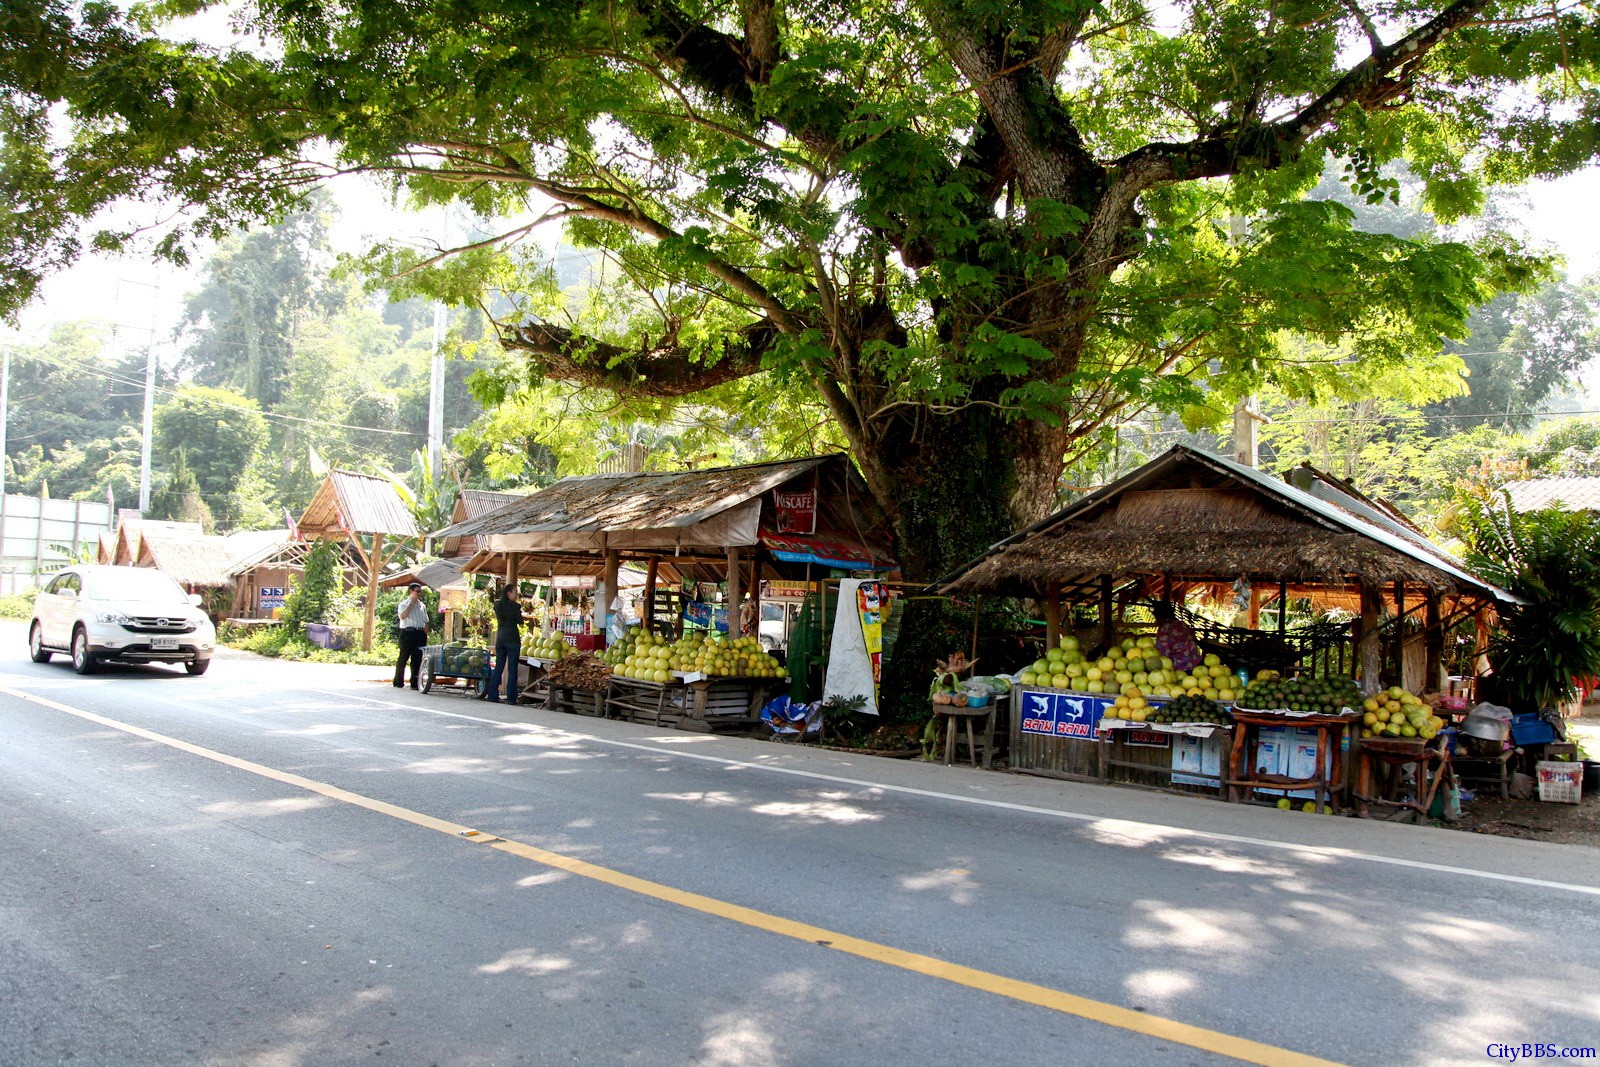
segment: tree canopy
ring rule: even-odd
[[[1431,211],[1447,220],[1478,208],[1486,184],[1570,172],[1595,154],[1597,16],[1592,4],[1506,0],[1181,3],[1158,7],[1131,0],[741,1],[731,5],[655,0],[395,4],[385,0],[246,0],[238,18],[265,46],[216,50],[162,38],[158,17],[205,9],[205,0],[175,0],[126,15],[111,5],[15,0],[0,15],[0,184],[19,208],[6,216],[0,310],[27,300],[41,276],[84,248],[127,245],[134,228],[82,225],[106,209],[156,192],[188,206],[155,233],[160,251],[180,256],[188,239],[289,210],[333,171],[381,172],[423,204],[462,199],[482,217],[515,221],[444,258],[395,248],[370,260],[404,291],[473,301],[498,288],[513,308],[498,315],[500,342],[529,359],[519,386],[559,379],[633,398],[682,398],[760,374],[827,410],[899,530],[911,569],[926,577],[1049,506],[1063,463],[1128,414],[1155,405],[1202,424],[1262,382],[1311,396],[1464,334],[1466,314],[1498,288],[1528,284],[1536,267],[1513,247],[1356,231],[1343,204],[1304,198],[1333,158],[1361,198],[1391,196],[1381,165],[1405,158]],[[529,230],[548,221],[613,264],[630,286],[578,308],[524,248]],[[1306,359],[1301,337],[1337,348],[1338,357]]]

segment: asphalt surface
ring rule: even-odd
[[[661,730],[389,688],[369,669],[284,664],[229,653],[197,680],[164,668],[111,669],[91,678],[26,660],[22,628],[1,625],[0,776],[0,1064],[620,1063],[769,1064],[1220,1063],[1223,1035],[1349,1064],[1483,1063],[1491,1043],[1600,1046],[1600,850],[1489,838]],[[769,916],[749,924],[545,864],[352,802],[336,790]],[[1214,1031],[1198,1048],[1104,1022],[1118,1008]],[[964,986],[895,963],[895,949],[977,969],[995,980]],[[787,919],[886,948],[873,958],[782,933]],[[127,731],[126,725],[333,788],[322,792]],[[1005,979],[1087,998],[1079,1015],[1026,1002]]]

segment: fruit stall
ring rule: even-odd
[[[531,673],[522,697],[566,708],[624,716],[689,729],[753,722],[764,698],[788,683],[786,667],[763,649],[753,621],[761,619],[762,588],[771,581],[810,589],[841,575],[882,573],[892,568],[890,527],[846,457],[833,456],[692,471],[617,473],[569,478],[438,531],[439,538],[471,538],[478,548],[464,570],[502,581],[536,581],[553,588],[561,577],[581,576],[594,582],[585,634],[533,633],[523,652]],[[644,574],[638,626],[627,626],[618,577],[627,565]],[[553,644],[559,640],[599,656],[597,665],[564,668],[589,685],[553,684],[550,677],[571,655]]]
[[[1480,640],[1510,595],[1472,574],[1395,510],[1308,466],[1278,478],[1228,459],[1180,446],[983,553],[934,584],[933,591],[957,598],[995,595],[1025,598],[1039,605],[1046,621],[1043,645],[1032,662],[1017,665],[1011,715],[1010,769],[1049,776],[1118,781],[1318,811],[1377,799],[1370,781],[1356,789],[1360,773],[1392,774],[1358,756],[1363,739],[1413,755],[1430,771],[1444,719],[1417,694],[1445,692],[1443,642],[1453,627],[1474,623]],[[1260,625],[1268,607],[1274,607],[1275,630]],[[1289,627],[1290,607],[1311,621]]]

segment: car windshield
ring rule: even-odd
[[[158,570],[142,568],[117,568],[109,571],[89,571],[84,574],[85,597],[94,600],[122,600],[180,604],[188,602],[183,589],[171,578]]]

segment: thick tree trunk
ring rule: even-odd
[[[958,650],[971,654],[974,605],[919,596],[916,591],[1052,509],[1065,439],[1051,427],[1008,421],[993,407],[972,407],[953,414],[927,415],[924,431],[912,439],[888,442],[862,466],[875,473],[873,491],[893,515],[908,592],[897,640],[886,663],[882,689],[884,713],[892,722],[925,718],[929,708],[926,695],[934,662]],[[1007,670],[1014,665],[983,653],[993,627],[980,625],[980,671]]]

